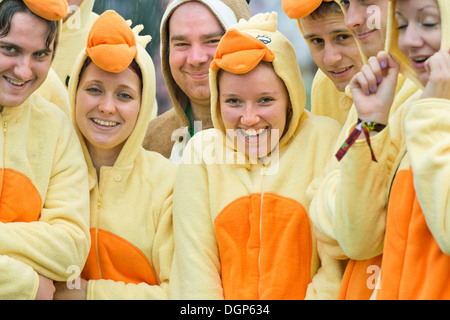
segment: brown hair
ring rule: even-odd
[[[141,82],[141,91],[143,87],[143,79],[142,72],[138,64],[135,59],[134,59],[128,68],[129,68],[135,72],[139,77]],[[78,80],[78,84],[77,87],[79,84],[79,82],[84,71],[89,65],[92,61],[93,60],[89,57],[88,56],[84,62],[79,74]]]
[[[315,19],[320,19],[325,17],[331,14],[343,14],[342,10],[339,4],[334,1],[328,2],[323,1],[319,7],[309,15],[310,18]]]
[[[12,22],[13,17],[17,12],[21,12],[35,16],[44,21],[48,24],[48,34],[47,38],[46,43],[47,48],[50,48],[51,43],[57,38],[58,28],[58,21],[51,21],[43,19],[32,12],[26,5],[22,0],[5,0],[0,3],[0,38],[7,36],[10,30]],[[53,50],[53,55],[56,48],[56,41],[55,43],[55,47]]]

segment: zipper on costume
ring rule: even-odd
[[[258,258],[258,300],[259,300],[261,296],[260,291],[260,282],[261,277],[260,270],[261,272],[260,264],[261,260],[262,242],[262,219],[264,196],[264,186],[265,178],[267,170],[265,166],[263,164],[262,176],[260,193],[261,197],[260,204],[260,209],[259,230],[259,238],[260,248]]]
[[[97,208],[100,209],[101,207],[102,201],[102,197],[103,196],[99,195],[97,203]]]
[[[6,137],[7,131],[7,123],[5,120],[3,123],[3,132]]]

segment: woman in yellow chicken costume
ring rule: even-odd
[[[82,292],[86,299],[167,299],[169,277],[173,252],[172,219],[172,192],[176,165],[154,152],[145,151],[141,145],[154,107],[155,97],[155,73],[152,60],[144,48],[149,41],[149,37],[138,36],[141,26],[131,29],[123,18],[114,11],[110,10],[102,14],[92,26],[85,51],[80,54],[73,70],[69,87],[73,121],[81,141],[89,172],[91,215],[90,223],[92,243],[89,257],[81,275],[87,282],[82,281]]]
[[[174,227],[175,251],[170,284],[170,297],[174,299],[273,299],[336,298],[341,278],[332,278],[336,273],[326,274],[330,269],[318,269],[332,263],[317,248],[314,234],[307,213],[310,201],[305,191],[311,180],[320,175],[327,161],[340,126],[332,119],[309,115],[305,109],[305,93],[294,49],[287,39],[277,31],[277,13],[257,14],[248,21],[242,20],[228,31],[220,42],[210,69],[210,85],[212,92],[212,113],[214,128],[197,133],[188,144],[179,169],[174,189]],[[240,117],[243,127],[236,129],[230,125],[225,113],[240,112],[241,107],[229,107],[244,99],[234,95],[223,101],[225,93],[218,92],[226,77],[246,77],[265,67],[273,73],[285,89],[287,98],[286,104],[273,111],[285,121],[278,135],[271,134],[271,145],[257,154],[238,143],[243,136],[246,142],[268,135],[269,125],[265,129],[259,124],[244,126],[244,118],[250,118],[277,102],[274,85],[257,94],[253,109]],[[249,84],[257,88],[265,80],[261,76]]]

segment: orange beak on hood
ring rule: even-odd
[[[119,14],[112,10],[108,10],[99,17],[93,25],[89,34],[86,49],[86,53],[98,67],[106,71],[114,73],[119,73],[127,69],[132,62],[137,56],[138,51],[136,45],[136,38],[133,32],[125,20]]]
[[[215,58],[212,62],[210,68],[213,70],[223,69],[226,71],[236,74],[243,74],[249,72],[258,65],[260,61],[272,62],[276,59],[274,53],[261,41],[249,35],[231,28],[224,36],[221,41],[221,44],[216,51]]]

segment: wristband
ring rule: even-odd
[[[377,162],[376,158],[373,151],[370,140],[370,131],[380,132],[387,126],[376,122],[368,121],[363,121],[360,119],[358,119],[358,124],[344,143],[338,151],[336,155],[336,159],[337,158],[339,162],[345,155],[358,138],[362,132],[364,132],[365,138],[371,152],[372,161]]]

